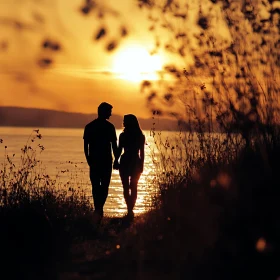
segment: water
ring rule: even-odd
[[[36,139],[33,146],[43,145],[44,149],[41,153],[38,147],[36,158],[42,161],[42,167],[51,178],[57,181],[56,186],[68,186],[77,189],[83,189],[90,198],[91,196],[91,186],[89,178],[89,169],[84,156],[83,147],[83,129],[42,128],[39,132],[42,136],[42,139]],[[135,214],[147,211],[151,204],[151,200],[153,195],[156,191],[155,187],[151,184],[155,170],[151,156],[151,152],[154,148],[153,140],[149,131],[143,131],[146,137],[145,154],[145,160],[144,171],[140,178],[138,186],[138,196],[135,208]],[[21,154],[21,150],[27,142],[33,130],[32,128],[4,127],[0,127],[0,137],[3,141],[0,145],[0,164],[4,162],[5,153],[11,156],[15,154],[13,161],[18,163]],[[104,209],[106,214],[115,215],[123,215],[126,211],[126,207],[122,191],[122,186],[119,175],[118,170],[113,170],[108,197]],[[117,130],[117,137],[121,132],[121,130]],[[33,135],[37,135],[33,131]]]

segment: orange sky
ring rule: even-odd
[[[105,100],[113,105],[113,113],[122,115],[132,113],[140,117],[150,117],[151,115],[146,105],[146,96],[140,93],[141,79],[155,79],[165,64],[176,64],[181,70],[190,62],[190,58],[186,56],[185,61],[178,55],[173,55],[161,52],[152,57],[148,53],[154,49],[155,34],[147,31],[151,23],[147,20],[147,14],[137,7],[137,0],[99,0],[93,1],[110,8],[102,19],[97,16],[101,14],[96,8],[86,15],[80,11],[86,0],[0,0],[0,106],[18,106],[43,108],[85,113],[95,113],[97,106]],[[190,1],[191,20],[198,10],[197,2]],[[42,47],[45,40],[60,47],[60,51],[55,51],[48,47]],[[38,62],[43,59],[51,59],[52,63],[47,67],[40,67]],[[106,28],[106,35],[96,42],[95,38],[101,28]],[[106,47],[112,42],[117,42],[117,47],[114,51],[106,52]],[[160,40],[161,44],[170,39],[166,33],[160,33]],[[188,24],[186,32],[194,32],[195,24]],[[127,36],[121,38],[121,32],[124,26],[128,32]],[[217,22],[215,29],[222,33],[221,23]]]
[[[118,5],[115,5],[116,1],[100,1],[100,3],[107,3],[120,13],[119,17],[110,16],[100,20],[94,15],[83,16],[79,10],[85,1],[79,0],[8,0],[0,0],[0,106],[17,106],[45,108],[76,112],[93,113],[100,102],[107,101],[114,106],[113,113],[122,114],[133,113],[140,117],[147,117],[151,115],[146,107],[145,97],[139,91],[139,71],[146,72],[148,78],[150,74],[160,68],[164,58],[159,57],[155,60],[149,60],[148,53],[153,47],[153,37],[147,30],[148,24],[145,16],[135,5],[136,1],[127,0],[117,1]],[[124,24],[128,28],[129,35],[121,40],[118,48],[113,53],[104,52],[105,45],[119,37],[119,31]],[[42,43],[46,39],[61,43],[62,50],[56,52],[42,48]],[[92,40],[100,26],[109,27],[109,33],[99,42]],[[51,58],[53,62],[52,66],[44,68],[37,66],[40,58]],[[132,48],[137,50],[130,54],[127,59],[122,55]],[[19,26],[18,21],[25,24]]]

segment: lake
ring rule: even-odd
[[[90,198],[91,196],[91,184],[89,178],[89,169],[84,156],[83,147],[83,129],[44,128],[41,128],[39,132],[42,136],[41,140],[37,138],[33,144],[34,146],[43,145],[44,149],[41,153],[39,147],[36,158],[42,162],[42,167],[51,178],[56,179],[56,187],[63,186],[71,187],[75,189],[83,189]],[[138,186],[138,196],[135,208],[135,214],[147,211],[151,204],[151,200],[156,191],[155,187],[150,183],[154,176],[155,168],[152,160],[151,153],[155,146],[149,131],[143,131],[146,137],[145,154],[145,163],[144,170],[140,178]],[[0,163],[2,168],[6,152],[10,156],[15,154],[13,162],[19,162],[21,150],[27,142],[31,134],[35,135],[33,128],[11,127],[0,127],[0,138],[4,142],[0,144]],[[109,192],[105,207],[105,214],[114,215],[122,215],[126,213],[126,207],[122,191],[122,186],[119,175],[118,170],[113,170]],[[122,130],[117,130],[118,137]]]

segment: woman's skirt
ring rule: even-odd
[[[133,155],[133,156],[125,154],[124,153],[121,157],[120,162],[120,168],[119,166],[120,172],[121,172],[130,176],[135,174],[141,173],[141,160],[138,155]]]

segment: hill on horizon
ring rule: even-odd
[[[97,114],[85,114],[81,113],[69,112],[47,109],[30,108],[7,106],[2,106],[0,109],[0,126],[7,126],[30,127],[49,127],[72,128],[84,128],[87,123],[88,123],[97,117]],[[156,120],[152,118],[147,119],[143,118],[138,118],[140,125],[143,130],[151,130],[156,122],[155,127],[158,130],[178,130],[178,122],[175,120],[171,120],[162,118]],[[113,114],[109,120],[115,125],[116,129],[122,129],[123,116]]]

